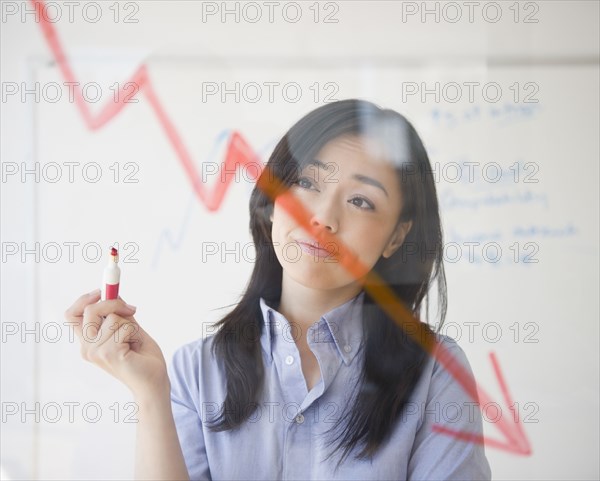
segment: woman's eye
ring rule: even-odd
[[[357,196],[348,201],[357,207],[362,210],[375,210],[374,204],[368,200],[359,196]],[[304,189],[310,190],[314,185],[313,180],[307,177],[299,177],[295,184]]]
[[[361,197],[355,197],[349,201],[361,209],[368,210],[374,210],[374,206],[372,203],[365,199]]]
[[[309,188],[313,185],[311,181],[311,180],[306,177],[300,177],[296,182],[300,187],[305,188]]]

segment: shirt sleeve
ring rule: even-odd
[[[171,385],[171,404],[176,428],[189,476],[191,481],[211,480],[211,478],[202,427],[201,413],[199,407],[199,348],[197,343],[192,343],[183,346],[176,350],[171,361],[168,366],[168,372]]]
[[[433,424],[440,424],[453,430],[479,434],[483,434],[482,420],[479,405],[474,405],[475,401],[465,392],[463,388],[437,360],[434,364],[426,404],[420,407],[423,411],[423,421],[415,437],[408,467],[408,481],[425,480],[491,480],[491,470],[485,454],[484,446],[478,443],[459,440],[451,436],[437,432],[432,430]],[[471,367],[463,350],[453,339],[443,335],[442,344],[456,360],[463,366],[470,377],[470,382],[475,382]]]

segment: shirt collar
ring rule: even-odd
[[[334,308],[326,313],[309,328],[308,339],[309,345],[321,342],[334,342],[338,352],[346,365],[348,366],[358,352],[363,339],[362,322],[362,308],[364,297],[364,290],[354,297],[343,304]],[[260,297],[260,306],[263,318],[264,326],[261,336],[261,344],[269,359],[273,360],[273,348],[276,338],[281,337],[293,343],[293,332],[290,327],[289,322],[282,314],[268,304],[264,298]]]

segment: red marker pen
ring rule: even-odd
[[[120,269],[118,265],[118,253],[117,248],[111,247],[108,265],[105,268],[103,274],[103,279],[101,300],[109,300],[118,298],[120,277]]]

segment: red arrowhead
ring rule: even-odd
[[[473,442],[504,450],[513,453],[527,456],[531,455],[532,451],[530,444],[521,424],[519,415],[511,417],[503,416],[495,423],[503,434],[504,440],[499,440],[463,431],[459,431],[437,424],[432,427],[434,431],[451,436],[464,441]],[[453,363],[453,360],[446,350],[443,354],[436,356],[444,366],[463,387],[470,397],[486,406],[491,401],[488,395],[477,385],[478,393],[474,392],[473,386],[470,382],[471,376],[457,363]],[[513,402],[494,353],[490,351],[490,356],[498,382],[502,391],[506,407],[510,412]]]

